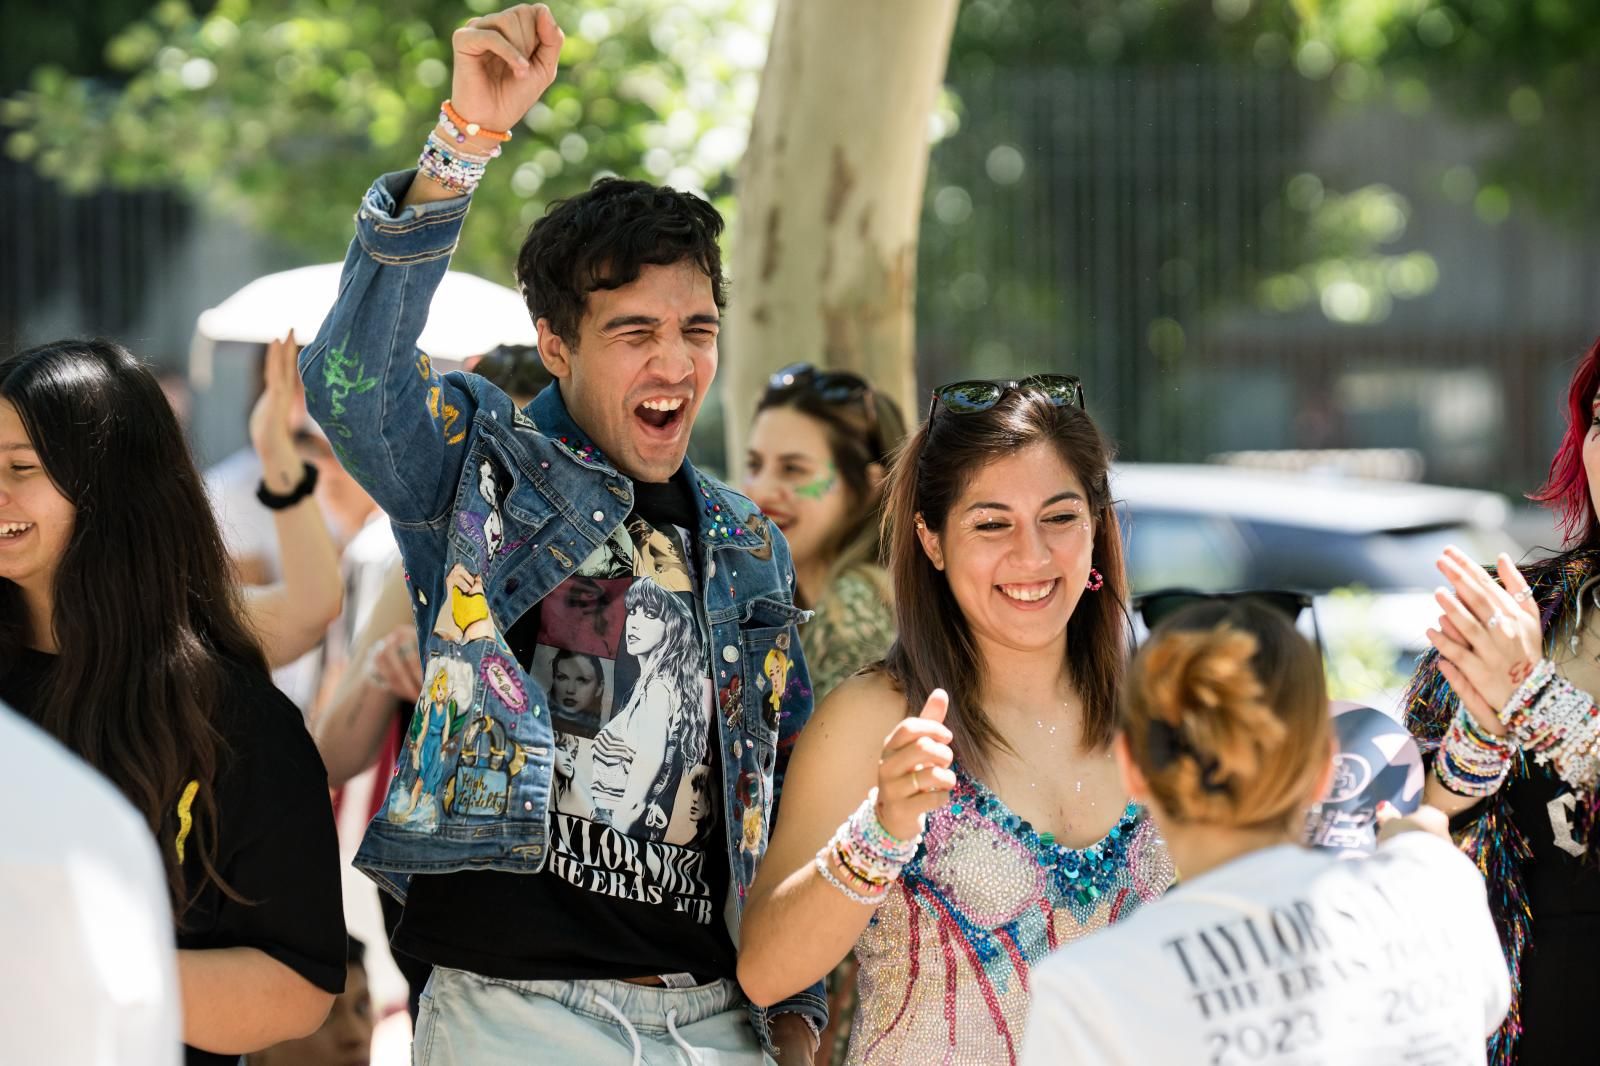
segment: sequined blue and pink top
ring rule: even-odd
[[[957,784],[948,806],[929,816],[923,845],[856,944],[860,1001],[849,1042],[848,1066],[912,1062],[956,1066],[1017,1062],[1029,1004],[1029,970],[1057,947],[1120,919],[1167,889],[1174,877],[1173,863],[1154,824],[1132,803],[1105,837],[1085,849],[1068,848],[1035,831],[990,790],[957,766]]]

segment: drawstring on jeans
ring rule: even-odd
[[[633,1052],[632,1066],[641,1066],[642,1060],[642,1045],[639,1037],[633,1025],[621,1011],[605,997],[597,994],[595,998],[598,1004],[613,1015],[624,1028],[631,1040]]]
[[[632,1044],[633,1053],[632,1066],[642,1066],[642,1044],[635,1028],[629,1020],[613,1003],[603,996],[596,994],[595,999],[598,1005],[608,1012],[620,1023],[627,1033]],[[678,1032],[675,1024],[677,1012],[676,1008],[670,1008],[665,1015],[666,1028],[674,1044],[686,1053],[690,1066],[701,1066],[702,1060],[698,1051],[686,1042]]]
[[[675,1026],[676,1008],[671,1008],[666,1013],[666,1026],[669,1034],[676,1045],[686,1052],[690,1066],[701,1066],[701,1058],[698,1052],[681,1037]]]

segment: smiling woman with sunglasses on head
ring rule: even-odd
[[[1444,819],[1436,810],[1391,825],[1377,857],[1348,861],[1298,844],[1305,809],[1325,793],[1335,769],[1321,657],[1272,599],[1249,594],[1191,602],[1159,627],[1134,660],[1122,696],[1115,750],[1125,786],[1158,824],[1185,881],[1117,927],[1066,948],[1035,971],[1024,1066],[1196,1066],[1219,1063],[1310,1064],[1483,1063],[1481,1035],[1500,1023],[1510,991],[1477,872],[1444,838]]]
[[[905,434],[904,420],[896,404],[854,373],[819,370],[807,364],[797,364],[774,373],[759,403],[751,430],[743,490],[784,534],[795,562],[797,603],[817,613],[801,632],[813,686],[818,699],[859,668],[880,658],[893,639],[892,589],[880,559],[879,522],[888,463]]]
[[[899,635],[882,665],[841,685],[820,709],[796,747],[772,844],[747,901],[738,976],[753,1001],[769,1003],[825,973],[852,948],[860,964],[860,1004],[847,1062],[1008,1061],[1020,1050],[1029,968],[1055,946],[1127,915],[1168,887],[1173,872],[1159,835],[1121,787],[1107,747],[1126,648],[1125,578],[1120,537],[1108,485],[1109,446],[1083,408],[1076,380],[1052,375],[1019,382],[963,383],[937,391],[932,415],[895,462],[885,515]]]

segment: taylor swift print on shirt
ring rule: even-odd
[[[548,692],[556,749],[553,795],[553,867],[571,882],[608,895],[622,893],[648,901],[659,871],[670,871],[677,884],[663,888],[661,898],[708,921],[713,910],[703,872],[705,845],[717,810],[709,744],[712,702],[707,641],[694,605],[696,583],[685,552],[686,534],[675,526],[654,527],[636,517],[543,602],[532,671]],[[621,834],[646,846],[617,847],[608,834]],[[628,570],[622,571],[619,557],[625,548],[629,554]],[[638,870],[616,868],[619,861],[637,863]]]

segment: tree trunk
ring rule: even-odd
[[[858,372],[902,404],[915,419],[914,324],[916,248],[929,150],[929,119],[941,88],[958,0],[780,0],[749,142],[740,173],[737,226],[731,255],[732,299],[722,376],[730,470],[738,469],[753,408],[772,370],[799,361]]]

